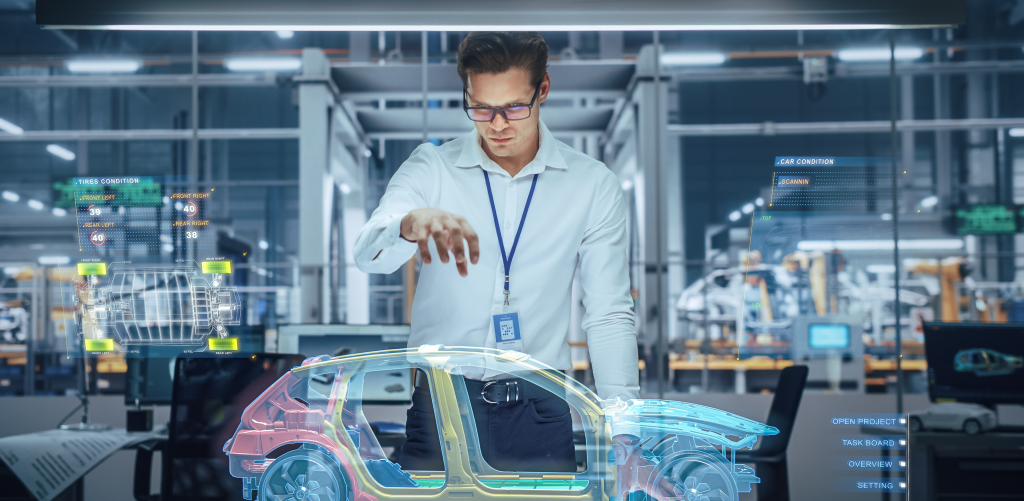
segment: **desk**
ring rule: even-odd
[[[896,361],[893,359],[868,359],[865,363],[865,368],[868,373],[876,371],[896,371]],[[900,365],[904,371],[927,371],[927,362],[923,359],[904,359]]]
[[[733,358],[726,359],[713,359],[707,361],[707,370],[729,370],[734,371],[735,381],[735,393],[744,395],[747,387],[746,372],[751,370],[756,371],[778,371],[793,365],[793,360],[765,358],[752,358],[740,360]],[[686,359],[674,359],[669,361],[669,368],[673,370],[689,370],[698,371],[704,369],[704,361],[698,360],[693,361]]]
[[[0,500],[54,500],[83,501],[83,477],[117,451],[122,450],[146,448],[152,442],[165,439],[156,433],[128,433],[123,428],[100,431],[79,431],[49,430],[0,438],[0,485],[5,486],[0,491]],[[45,468],[53,463],[62,467]]]
[[[1024,432],[1003,432],[997,431],[971,436],[960,432],[944,432],[926,431],[910,434],[909,465],[910,501],[933,501],[941,499],[1024,499],[1024,491],[1021,487],[1021,474],[1024,470]]]

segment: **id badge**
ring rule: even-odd
[[[514,312],[493,315],[494,330],[496,345],[497,349],[523,352],[523,346],[519,321],[518,313]]]

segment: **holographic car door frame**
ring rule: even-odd
[[[529,369],[536,378],[525,378],[537,384],[563,389],[579,401],[578,405],[568,402],[579,412],[584,423],[599,423],[589,435],[587,444],[588,464],[587,471],[574,474],[559,472],[532,472],[548,477],[580,476],[588,481],[588,486],[578,490],[545,489],[533,491],[515,491],[517,495],[525,497],[569,499],[605,499],[613,494],[615,482],[615,470],[608,464],[607,455],[599,452],[612,449],[603,412],[592,400],[594,396],[584,388],[585,393],[566,381],[558,380],[551,374],[536,368],[524,366],[520,369]],[[464,425],[456,388],[451,372],[459,364],[446,357],[445,363],[433,363],[432,369],[436,387],[438,405],[435,410],[442,425],[442,449],[447,458],[447,469],[449,477],[449,489],[483,494],[485,498],[496,498],[507,499],[509,489],[491,487],[484,483],[478,474],[473,472],[472,463],[476,458],[471,457],[470,447],[458,438],[477,441],[475,426],[469,432]],[[509,476],[517,474],[492,470],[495,474]],[[458,357],[475,354],[452,354]],[[481,458],[482,465],[487,463]],[[592,436],[593,444],[589,440]]]

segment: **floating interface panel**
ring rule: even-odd
[[[237,355],[252,351],[251,340],[239,335],[237,327],[241,325],[243,307],[237,288],[229,284],[232,268],[231,261],[209,261],[160,265],[85,261],[76,266],[80,280],[76,282],[70,300],[77,337],[68,336],[68,353],[93,355],[108,353],[122,353],[139,356]]]
[[[878,270],[893,270],[892,177],[891,159],[853,157],[777,157],[770,177],[771,187],[763,207],[751,212],[749,249],[740,261],[745,270],[742,287],[734,287],[741,298],[737,326],[740,358],[762,355],[780,358],[800,358],[831,355],[856,356],[862,353],[860,333],[868,334],[874,347],[888,346],[893,330],[885,328],[886,322],[892,323],[894,291],[886,276],[879,276]],[[901,290],[901,308],[928,303],[926,295]]]

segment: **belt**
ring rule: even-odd
[[[470,398],[478,398],[489,404],[508,403],[526,401],[533,392],[535,398],[541,398],[551,393],[537,387],[533,384],[518,378],[512,378],[492,380],[480,380],[465,378],[464,379]],[[429,387],[423,374],[417,371],[416,386],[425,391],[429,391]]]

